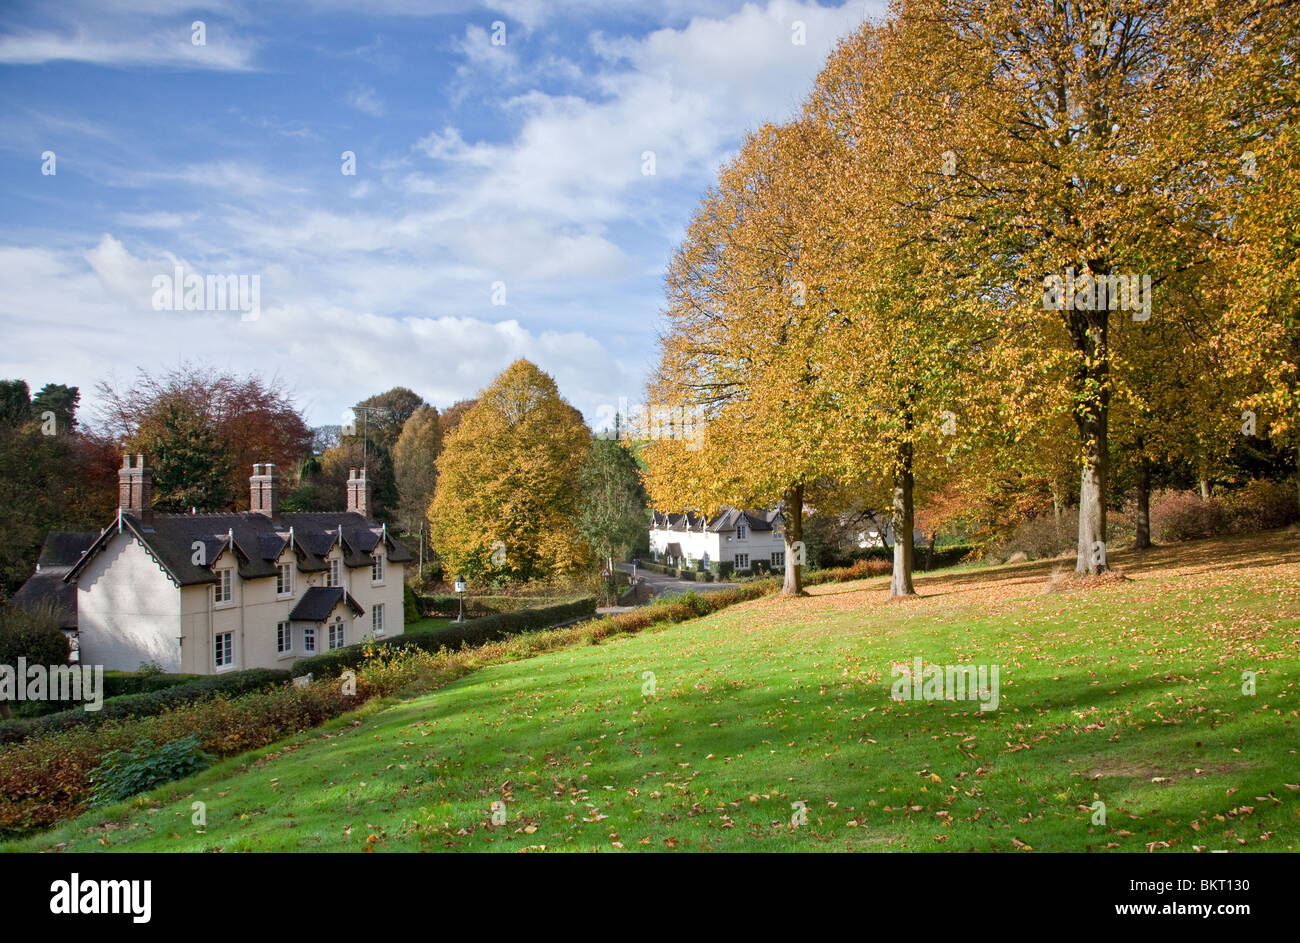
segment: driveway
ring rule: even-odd
[[[638,567],[636,573],[638,585],[646,587],[652,597],[668,593],[680,593],[693,590],[697,592],[704,593],[728,588],[737,584],[726,582],[700,582],[680,579],[657,573]],[[615,567],[630,575],[633,567],[628,563],[619,563]]]

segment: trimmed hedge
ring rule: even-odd
[[[481,644],[499,639],[509,635],[543,630],[564,622],[595,616],[596,600],[593,596],[558,605],[488,616],[428,632],[412,633],[385,639],[359,643],[300,659],[294,665],[292,675],[299,677],[310,673],[315,677],[331,675],[348,668],[358,668],[365,660],[367,651],[388,652],[413,648],[436,651],[442,648],[454,649]]]
[[[174,707],[214,694],[238,695],[258,690],[270,685],[287,683],[292,677],[289,671],[258,668],[202,677],[196,680],[154,690],[147,690],[106,699],[99,711],[88,711],[77,707],[34,718],[16,719],[0,724],[0,745],[10,744],[34,737],[39,737],[81,726],[98,726],[108,721],[128,717],[146,717],[158,715]]]

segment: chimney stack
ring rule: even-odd
[[[267,515],[275,524],[279,522],[278,488],[279,482],[273,463],[253,465],[253,474],[250,478],[250,511]]]
[[[139,518],[144,525],[151,526],[153,521],[152,500],[152,470],[146,466],[144,453],[133,455],[126,453],[119,474],[119,508],[122,513],[129,513]]]
[[[347,486],[347,511],[351,513],[358,513],[369,520],[370,514],[370,495],[364,469],[350,468]]]

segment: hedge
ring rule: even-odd
[[[39,737],[81,726],[98,726],[108,721],[128,717],[146,717],[158,715],[174,707],[214,694],[240,695],[272,685],[286,683],[292,678],[289,671],[257,668],[201,677],[196,680],[154,690],[147,690],[106,699],[99,711],[87,711],[81,706],[38,717],[10,720],[0,725],[0,745],[7,745],[33,737]],[[156,677],[176,677],[164,675]]]
[[[300,659],[293,665],[293,675],[299,677],[308,674],[318,677],[337,673],[348,668],[357,668],[365,661],[367,651],[393,651],[412,648],[436,651],[442,648],[457,649],[464,645],[474,646],[515,634],[543,630],[564,622],[595,616],[596,598],[591,595],[569,603],[489,616],[451,625],[429,632],[406,634],[385,639],[359,643]]]

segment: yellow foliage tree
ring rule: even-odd
[[[520,358],[496,378],[446,438],[439,458],[436,491],[428,510],[432,543],[450,571],[470,578],[517,581],[563,579],[590,565],[591,552],[577,532],[580,475],[591,448],[591,435],[579,412],[562,398],[553,379],[529,361]]]

